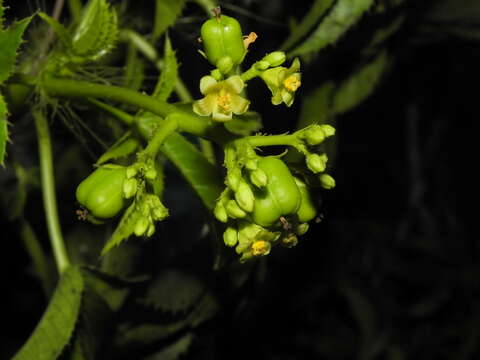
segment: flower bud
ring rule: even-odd
[[[137,190],[137,180],[134,178],[128,178],[130,179],[125,179],[123,183],[123,193],[125,198],[128,199],[132,197],[136,194]]]
[[[138,172],[135,166],[129,166],[126,170],[126,178],[129,179],[135,176],[137,173]]]
[[[268,69],[270,67],[270,63],[266,61],[261,60],[261,61],[256,62],[254,65],[256,69],[262,71]]]
[[[308,168],[314,173],[319,173],[325,171],[328,158],[326,154],[319,155],[317,154],[308,154],[306,157],[306,163]]]
[[[325,133],[320,125],[313,125],[311,126],[310,126],[303,132],[302,137],[306,140],[307,144],[313,146],[313,145],[317,145],[323,142],[326,137]]]
[[[238,189],[238,186],[241,180],[242,180],[241,171],[239,168],[235,168],[227,172],[227,183],[230,188],[235,191]]]
[[[324,125],[320,125],[324,133],[326,138],[330,137],[334,135],[335,135],[336,130],[335,129],[333,126],[326,124],[322,124]]]
[[[248,214],[243,210],[241,209],[235,200],[230,200],[227,202],[226,209],[227,213],[230,217],[235,218],[243,218]]]
[[[216,66],[219,71],[223,74],[225,74],[229,73],[232,69],[234,65],[234,64],[230,56],[224,56],[217,61]]]
[[[225,231],[223,235],[223,238],[225,245],[229,247],[233,247],[237,244],[238,240],[238,233],[236,229],[232,227],[228,227]]]
[[[262,170],[260,169],[256,169],[250,173],[250,180],[253,184],[259,188],[266,186],[268,181],[266,173]]]
[[[151,237],[155,232],[155,227],[153,223],[150,223],[148,227],[145,235],[148,237]]]
[[[147,230],[150,224],[150,223],[147,218],[141,218],[135,223],[134,233],[137,237],[142,236]]]
[[[259,240],[260,241],[256,241],[251,245],[252,253],[255,256],[261,256],[268,255],[270,252],[271,248],[271,244],[267,241]]]
[[[286,59],[286,56],[284,52],[280,51],[275,51],[265,56],[262,60],[263,61],[268,62],[271,67],[275,67],[280,65],[284,63]]]
[[[320,184],[323,188],[324,188],[328,190],[334,188],[336,184],[334,178],[331,176],[327,174],[322,174],[319,176]]]
[[[166,208],[162,205],[163,206],[155,207],[152,211],[152,216],[155,221],[159,221],[165,219],[168,215],[168,209]]]
[[[258,161],[255,159],[251,159],[246,161],[245,166],[248,170],[256,170],[258,166],[257,163]]]
[[[155,180],[157,176],[157,172],[156,170],[152,168],[152,169],[147,170],[145,173],[145,178],[149,179],[150,180]]]
[[[248,212],[252,212],[254,207],[255,198],[253,193],[250,187],[245,181],[241,181],[238,186],[238,188],[236,192],[235,193],[235,198],[238,204],[244,211]]]
[[[220,199],[216,204],[214,210],[214,214],[215,218],[221,222],[226,223],[228,219],[228,216],[225,207]]]
[[[309,228],[309,224],[307,223],[300,223],[302,224],[298,224],[295,230],[296,234],[300,236],[305,234],[308,230]]]

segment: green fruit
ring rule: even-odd
[[[296,213],[300,206],[301,200],[301,194],[290,171],[283,161],[275,157],[263,157],[258,163],[258,168],[264,171],[267,177],[267,183],[265,187],[255,192],[255,204],[252,216],[255,223],[264,226],[269,226],[276,222],[280,217]]]
[[[312,220],[316,217],[317,211],[313,203],[307,185],[301,180],[295,177],[295,181],[300,191],[301,197],[301,204],[297,212],[298,219],[300,223],[304,223],[308,222]]]
[[[237,20],[228,16],[222,15],[208,20],[201,26],[201,36],[206,56],[209,62],[215,66],[225,67],[225,63],[231,63],[232,65],[237,65],[241,63],[246,53],[245,47],[243,41],[243,37],[241,27]],[[226,59],[230,57],[230,61]]]
[[[118,214],[125,204],[125,200],[123,196],[123,183],[126,176],[126,168],[118,166],[108,166],[106,167],[101,167],[96,170],[80,183],[76,191],[76,197],[78,202],[82,205],[94,216],[98,218],[109,218]]]

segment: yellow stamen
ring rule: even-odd
[[[254,256],[265,255],[270,251],[270,247],[268,243],[266,241],[260,240],[259,241],[255,241],[252,245],[252,253]]]
[[[248,35],[246,37],[245,35],[243,40],[245,49],[248,49],[249,45],[253,43],[258,37],[258,35],[254,32],[252,32]]]
[[[285,79],[283,83],[286,89],[293,92],[297,90],[301,85],[301,81],[300,80],[297,76],[293,75],[292,75]]]
[[[217,105],[225,111],[229,111],[231,106],[231,94],[223,89],[221,89],[219,93],[217,99]]]

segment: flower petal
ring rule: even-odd
[[[239,75],[233,75],[224,81],[226,86],[230,92],[237,94],[238,94],[242,91],[244,86],[244,82],[243,81]]]
[[[232,120],[232,112],[225,113],[217,111],[214,110],[212,114],[212,118],[214,121],[221,122],[226,122]]]
[[[300,69],[300,62],[298,58],[295,58],[292,63],[289,69],[289,72],[294,73],[294,72],[298,72]]]
[[[232,107],[232,110],[234,114],[240,115],[246,112],[248,109],[250,103],[251,102],[239,96],[234,96],[232,99],[231,103]]]
[[[278,105],[282,103],[282,96],[281,91],[276,91],[273,95],[271,99],[271,101],[273,105]]]
[[[217,80],[211,76],[203,76],[200,80],[200,90],[202,94],[206,95],[209,91],[209,90],[213,90],[211,88],[217,84]]]
[[[285,90],[281,92],[281,96],[284,103],[289,107],[293,104],[294,98],[293,94],[290,92]]]
[[[216,97],[213,95],[207,95],[207,96],[201,99],[194,102],[193,105],[193,110],[197,115],[204,116],[208,116],[213,113],[212,112],[214,108],[216,105]]]

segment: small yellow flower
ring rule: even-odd
[[[254,256],[258,256],[267,255],[269,254],[271,247],[270,243],[266,241],[260,240],[254,242],[251,247],[252,253]]]
[[[297,57],[292,63],[289,69],[282,66],[275,67],[264,71],[261,76],[272,93],[272,104],[278,105],[284,102],[288,107],[292,105],[294,100],[294,95],[296,91],[301,85],[300,63]]]
[[[223,81],[219,82],[211,76],[205,76],[200,79],[200,91],[205,97],[194,102],[193,107],[193,111],[200,116],[211,116],[214,121],[224,122],[232,120],[232,114],[239,115],[245,113],[248,109],[250,102],[239,95],[243,89],[244,83],[240,76],[234,75]]]

